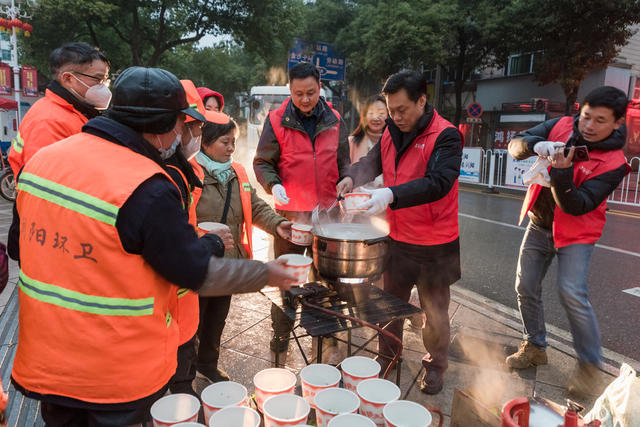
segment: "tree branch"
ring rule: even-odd
[[[97,36],[94,30],[90,20],[88,19],[86,22],[88,30],[94,46],[100,46],[100,44],[97,38]]]

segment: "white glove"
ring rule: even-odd
[[[564,147],[566,143],[560,142],[542,141],[535,144],[533,149],[535,153],[542,157],[546,157],[553,156],[555,153],[557,148]]]
[[[285,188],[280,184],[274,184],[271,190],[273,197],[274,197],[277,203],[281,205],[285,205],[289,203],[290,200],[287,196],[287,194]]]
[[[367,209],[365,214],[372,215],[380,213],[386,210],[387,206],[393,202],[394,197],[393,193],[391,189],[387,187],[383,188],[370,190],[365,188],[361,188],[362,192],[369,193],[371,196],[369,200],[356,207],[359,209]]]
[[[548,169],[551,163],[546,157],[538,157],[535,162],[530,169],[523,173],[522,178],[524,185],[537,184],[547,187],[550,187],[550,175],[549,177]]]

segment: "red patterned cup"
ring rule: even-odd
[[[330,388],[318,392],[315,397],[316,413],[316,418],[319,427],[327,427],[331,419],[338,415],[349,413],[356,413],[360,405],[360,400],[356,394],[348,390],[339,388]]]
[[[333,366],[325,364],[312,364],[303,368],[300,373],[301,384],[303,397],[307,400],[311,407],[315,408],[314,401],[314,396],[320,391],[329,388],[338,387],[341,377],[340,371]]]
[[[200,402],[196,397],[188,394],[180,393],[162,397],[153,404],[150,411],[153,419],[153,423],[154,427],[167,427],[186,422],[197,422],[198,413],[200,409]]]
[[[312,226],[310,225],[298,223],[293,223],[291,227],[291,242],[297,245],[304,246],[310,246],[313,241],[313,235],[311,232]]]
[[[259,410],[263,413],[263,403],[269,398],[276,395],[283,394],[294,393],[295,384],[297,380],[295,375],[291,372],[285,369],[279,368],[269,368],[259,372],[254,376],[253,381],[255,388],[256,401]]]
[[[357,387],[357,393],[360,398],[361,402],[359,413],[373,420],[379,426],[385,426],[385,421],[383,414],[383,409],[387,403],[397,400],[400,396],[401,392],[398,386],[392,382],[384,379],[374,378],[365,380],[359,383]]]
[[[370,358],[359,356],[352,356],[343,360],[341,364],[344,388],[345,388],[356,393],[356,388],[358,383],[366,379],[377,378],[380,372],[381,368],[380,364],[376,361]]]

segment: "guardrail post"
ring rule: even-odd
[[[482,192],[489,193],[498,193],[498,192],[494,187],[495,164],[496,160],[496,155],[497,154],[492,151],[491,152],[491,156],[489,156],[490,160],[489,178],[488,183],[488,187]]]

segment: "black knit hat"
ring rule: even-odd
[[[177,77],[165,70],[156,68],[136,67],[131,67],[126,69],[119,75],[112,88],[113,95],[110,108],[107,112],[107,116],[141,133],[165,134],[174,128],[179,113],[184,113],[200,121],[205,122],[205,118],[193,108],[189,107],[184,89]]]

